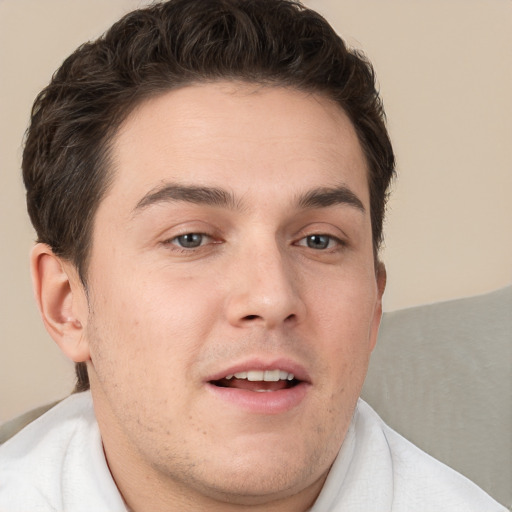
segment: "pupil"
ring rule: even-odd
[[[192,248],[200,246],[202,241],[202,235],[200,234],[194,233],[190,233],[188,234],[182,235],[178,237],[178,240],[181,246],[187,248]]]
[[[307,243],[308,247],[315,249],[324,249],[328,247],[329,243],[329,237],[325,235],[312,235],[307,237]]]

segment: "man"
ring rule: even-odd
[[[35,293],[45,326],[62,351],[77,364],[77,391],[0,448],[0,510],[130,510],[315,511],[504,510],[463,477],[428,457],[388,428],[366,404],[358,399],[378,330],[386,275],[379,257],[385,201],[394,170],[394,158],[370,64],[345,46],[321,16],[287,0],[173,0],[128,14],[97,41],[84,45],[67,59],[35,103],[23,159],[28,208],[39,238],[31,256]]]

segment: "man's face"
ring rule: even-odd
[[[283,88],[263,88],[226,82],[186,87],[147,101],[132,113],[121,128],[113,144],[113,184],[97,211],[88,277],[90,313],[83,332],[90,351],[89,371],[93,396],[109,463],[115,477],[129,463],[131,471],[200,495],[255,500],[287,496],[320,486],[344,439],[366,373],[369,356],[375,342],[381,312],[379,282],[374,265],[366,164],[352,124],[340,108],[323,97]]]

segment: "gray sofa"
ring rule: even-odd
[[[485,295],[412,308],[385,314],[362,395],[392,427],[421,448],[477,483],[498,501],[512,510],[512,285],[504,289]],[[26,413],[0,427],[0,443],[52,406],[51,404]]]
[[[484,295],[411,308],[385,314],[363,392],[363,397],[383,418],[389,425],[428,453],[465,475],[479,485],[498,501],[512,510],[512,286]]]

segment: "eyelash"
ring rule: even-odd
[[[165,245],[172,245],[176,247],[176,250],[179,250],[183,252],[188,252],[199,249],[205,245],[208,240],[214,240],[213,237],[204,233],[196,232],[188,232],[174,237],[164,242]],[[178,244],[179,239],[183,239],[186,237],[201,237],[199,245],[192,247],[186,247]]]
[[[189,232],[174,237],[164,242],[165,245],[172,245],[175,250],[186,253],[199,250],[206,245],[209,245],[208,241],[214,241],[212,243],[220,243],[220,241],[215,242],[213,237],[205,233],[195,232]],[[312,233],[299,239],[294,245],[308,248],[320,252],[333,252],[346,245],[344,241],[332,235],[320,233]],[[185,237],[202,237],[199,241],[199,245],[188,247],[180,245]],[[314,243],[314,239],[323,239],[327,242],[327,246],[323,247],[314,247],[308,243]]]
[[[323,251],[330,252],[345,246],[345,242],[337,237],[328,234],[320,233],[312,233],[301,238],[295,245],[302,246],[309,248],[315,251]],[[309,241],[315,238],[327,238],[327,247],[313,247],[308,244]],[[306,244],[302,244],[303,240]],[[331,245],[334,244],[334,246]]]

